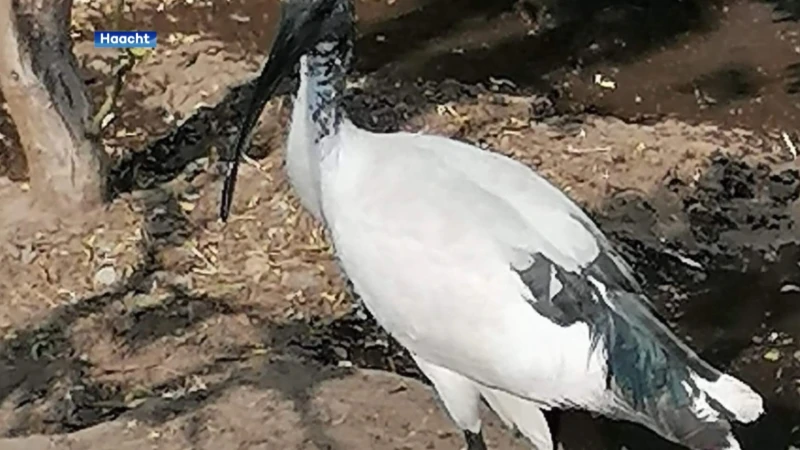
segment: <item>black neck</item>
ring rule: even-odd
[[[351,0],[342,0],[336,7],[330,20],[335,20],[336,26],[326,33],[314,47],[306,53],[307,64],[304,75],[307,80],[307,105],[309,117],[314,126],[315,142],[327,136],[337,133],[342,122],[346,116],[342,106],[342,100],[345,90],[346,77],[348,73],[352,57],[354,28],[353,7]]]
[[[342,98],[345,91],[345,84],[352,52],[352,42],[347,36],[336,40],[327,40],[319,43],[310,51],[306,55],[307,63],[305,76],[307,80],[307,86],[308,112],[315,129],[315,143],[326,136],[336,134],[342,121],[346,116],[342,106]]]

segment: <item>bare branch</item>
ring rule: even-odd
[[[111,83],[106,87],[104,100],[97,112],[92,119],[91,123],[88,128],[88,133],[93,136],[99,138],[102,134],[102,124],[104,119],[114,108],[117,100],[121,92],[125,77],[135,65],[136,60],[129,52],[121,51],[111,72]],[[112,29],[118,30],[120,27],[125,4],[125,0],[115,0],[111,16]]]
[[[17,128],[28,162],[31,187],[37,201],[50,209],[61,211],[86,211],[104,202],[106,191],[106,172],[108,168],[108,156],[96,141],[88,138],[86,131],[92,110],[85,85],[79,74],[77,61],[73,54],[69,31],[72,0],[0,0],[0,86],[7,101],[9,113]]]

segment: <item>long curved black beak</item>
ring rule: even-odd
[[[287,47],[290,36],[285,36],[287,27],[281,26],[274,41],[267,61],[256,81],[255,87],[246,111],[242,125],[238,130],[233,154],[227,162],[227,172],[223,187],[220,209],[220,219],[226,222],[230,214],[237,179],[240,160],[245,147],[249,140],[250,135],[266,103],[271,97],[282,79],[295,63],[291,49]]]
[[[266,103],[271,98],[281,81],[295,66],[304,52],[318,41],[321,31],[321,24],[330,13],[335,2],[327,1],[319,3],[313,11],[301,10],[289,1],[282,6],[278,32],[273,42],[269,57],[258,78],[241,127],[238,132],[232,159],[227,161],[227,172],[223,188],[220,209],[220,219],[225,223],[230,215],[240,160],[251,133]]]

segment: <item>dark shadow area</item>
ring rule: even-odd
[[[376,23],[364,24],[356,48],[357,71],[406,80],[454,80],[502,89],[496,80],[510,80],[516,88],[541,95],[554,89],[561,92],[558,108],[563,114],[594,107],[613,116],[631,119],[646,114],[671,114],[693,123],[705,121],[756,129],[780,127],[790,129],[798,122],[780,84],[785,78],[782,70],[793,56],[791,30],[768,23],[770,13],[747,1],[701,0],[662,2],[647,0],[544,0],[540,1],[492,3],[498,8],[475,8],[472,2],[431,1],[422,7]],[[521,3],[534,4],[547,11],[553,22],[541,27],[527,25],[514,8]],[[598,72],[620,81],[614,90],[599,89],[592,80]]]
[[[679,87],[678,91],[692,93],[698,97],[698,102],[701,106],[719,106],[723,107],[735,101],[756,96],[763,81],[755,67],[731,65],[700,76],[693,80],[690,84]]]
[[[19,139],[16,128],[8,115],[0,110],[0,177],[6,176],[13,181],[22,181],[27,179],[27,161],[23,152],[19,151],[20,146]],[[0,104],[4,104],[5,100],[0,91]]]
[[[796,0],[760,0],[774,8],[774,20],[777,22],[797,22],[800,18],[800,1]],[[795,96],[800,90],[800,62],[794,62],[786,65],[786,92]]]
[[[165,336],[174,336],[183,334],[187,329],[191,329],[193,325],[218,315],[230,315],[237,312],[226,302],[217,300],[206,295],[192,295],[181,288],[176,286],[171,288],[173,292],[170,297],[152,306],[148,305],[144,306],[137,305],[125,310],[124,314],[118,315],[112,326],[115,336],[123,342],[133,351],[146,346]]]
[[[788,65],[786,69],[787,84],[786,89],[788,93],[794,95],[800,93],[800,62]]]
[[[149,242],[155,247],[161,249],[180,246],[193,233],[192,224],[179,204],[175,193],[164,188],[159,187],[140,193],[142,210],[145,219],[143,230]]]
[[[703,32],[714,28],[719,0],[694,0],[668,3],[651,0],[553,0],[520,2],[547,9],[555,24],[551,29],[532,35],[527,35],[530,28],[517,12],[515,0],[488,2],[477,0],[408,0],[395,5],[365,1],[356,1],[357,14],[372,19],[361,26],[357,50],[359,71],[372,71],[397,63],[415,66],[402,72],[413,78],[438,79],[453,78],[463,82],[486,81],[489,76],[510,77],[520,86],[537,86],[543,74],[563,66],[571,67],[579,58],[584,65],[600,59],[626,61],[660,46],[689,31]],[[277,1],[246,2],[240,0],[203,9],[175,3],[165,13],[138,9],[125,26],[146,23],[163,34],[178,32],[188,34],[200,31],[225,43],[233,52],[251,57],[267,53],[279,14]],[[464,52],[455,55],[434,50],[438,43],[451,38],[463,44]],[[603,42],[624,43],[590,56],[584,51],[593,43],[603,46]],[[461,33],[468,30],[477,37],[473,40]],[[422,58],[410,57],[420,51],[425,54]],[[178,22],[169,17],[181,17]],[[246,26],[252,22],[259,26]]]
[[[466,83],[485,82],[491,77],[509,78],[518,86],[540,90],[550,85],[544,76],[560,69],[570,70],[602,61],[623,63],[668,44],[685,32],[707,32],[714,28],[717,15],[715,2],[695,0],[669,4],[651,0],[597,1],[564,0],[550,2],[557,26],[529,36],[516,17],[503,16],[491,23],[490,17],[483,17],[479,23],[485,28],[487,22],[506,31],[492,35],[492,40],[476,47],[457,52],[427,52],[423,57],[403,58],[407,53],[399,49],[413,49],[423,47],[426,43],[414,41],[440,35],[442,29],[439,25],[444,19],[445,6],[440,10],[429,7],[388,21],[365,31],[357,46],[359,70],[372,71],[394,62],[391,70],[397,70],[403,77],[439,80],[450,78]],[[388,38],[384,41],[375,37],[393,34],[396,47],[386,51]],[[421,30],[427,28],[432,31],[400,34],[399,30]]]
[[[768,413],[754,425],[737,428],[744,449],[783,449],[800,442],[800,434],[796,428],[800,420],[795,381],[800,375],[800,368],[790,355],[798,349],[800,314],[800,293],[784,288],[800,283],[798,233],[790,211],[800,195],[800,173],[795,169],[773,172],[765,166],[752,166],[744,162],[718,157],[701,177],[692,191],[674,180],[665,180],[666,192],[648,199],[640,198],[623,206],[640,210],[642,202],[650,205],[651,220],[638,221],[634,227],[616,226],[611,235],[632,253],[637,266],[654,292],[658,310],[702,356],[717,367],[735,372],[765,396]],[[688,222],[688,235],[675,236],[663,242],[651,236],[641,239],[664,210],[663,202],[669,202],[677,192],[681,203],[681,219]],[[649,433],[635,427],[612,427],[611,449],[624,444],[630,449],[678,449],[650,436],[649,440],[644,440]],[[699,270],[666,253],[664,249],[670,249],[702,266]],[[784,359],[770,362],[763,356],[772,349],[779,349]],[[610,210],[620,208],[620,202],[611,201]],[[611,215],[626,214],[614,210]]]
[[[69,343],[68,328],[78,320],[99,312],[128,293],[142,290],[156,269],[153,253],[146,250],[146,256],[141,266],[118,288],[106,293],[80,300],[70,305],[59,307],[44,322],[29,328],[15,331],[13,339],[7,339],[0,346],[0,403],[13,394],[16,408],[21,412],[15,418],[10,436],[28,434],[32,431],[24,406],[42,401],[55,394],[67,397],[49,412],[47,422],[58,430],[71,431],[115,417],[118,413],[112,409],[101,409],[90,407],[93,403],[107,400],[115,395],[116,388],[100,383],[94,383],[85,377],[87,366],[79,357]],[[65,384],[71,395],[66,396]],[[81,388],[72,390],[76,385]]]
[[[587,437],[565,432],[564,443],[566,449],[589,449],[626,448],[630,450],[685,450],[685,447],[668,442],[643,428],[632,424],[613,422],[603,418],[594,418],[585,413],[569,412],[564,414],[562,428],[575,430],[596,427],[601,432],[590,434],[594,438],[599,437],[600,441],[587,441]],[[797,445],[800,434],[792,431],[800,419],[800,411],[795,407],[786,407],[768,403],[768,414],[756,424],[748,426],[734,426],[734,431],[744,450],[774,450],[787,449]]]
[[[231,147],[237,127],[244,114],[252,87],[252,83],[248,82],[230,90],[223,100],[213,107],[200,107],[196,112],[163,136],[155,139],[141,150],[129,152],[115,163],[110,172],[110,184],[116,194],[142,189],[148,189],[173,179],[180,174],[186,172],[187,178],[192,178],[206,169],[196,161],[210,156],[211,146],[227,151]],[[257,147],[251,146],[248,150],[248,155],[263,156],[253,153]]]
[[[392,63],[404,61],[408,55],[420,51],[424,51],[433,43],[446,38],[462,27],[481,27],[492,21],[512,13],[515,0],[501,0],[489,2],[478,0],[430,0],[406,13],[392,18],[391,10],[385,9],[387,18],[376,23],[358,27],[360,36],[355,49],[359,69],[368,72],[374,71]],[[459,78],[465,73],[458,73],[455,77],[451,74],[439,74],[443,77]],[[360,7],[376,9],[376,6],[357,3]],[[437,56],[431,55],[431,62],[435,62]]]
[[[774,8],[775,16],[774,20],[777,22],[792,21],[797,21],[800,16],[800,3],[796,0],[761,0]]]
[[[354,313],[332,322],[328,321],[308,324],[304,332],[298,334],[296,329],[281,328],[280,335],[284,336],[287,343],[296,347],[307,357],[328,366],[337,366],[343,361],[353,363],[356,367],[385,370],[427,382],[406,350],[393,339],[380,327],[363,307],[357,306]],[[353,301],[360,302],[356,296]]]

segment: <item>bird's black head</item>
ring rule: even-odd
[[[282,0],[281,16],[268,59],[257,80],[248,109],[238,133],[232,158],[228,163],[228,170],[223,189],[220,210],[220,218],[225,222],[229,216],[238,170],[238,164],[251,132],[266,103],[270,99],[280,82],[293,71],[301,56],[321,41],[334,41],[351,34],[353,26],[353,9],[352,0]]]

